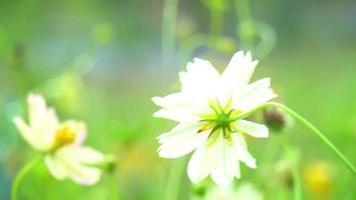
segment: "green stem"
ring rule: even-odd
[[[251,15],[251,11],[248,0],[235,0],[235,7],[236,13],[239,19],[242,20],[247,20],[252,19]]]
[[[115,175],[116,174],[112,173],[110,178],[111,192],[111,196],[110,194],[111,198],[109,199],[115,200],[119,199],[118,194],[118,184],[116,180]]]
[[[350,170],[352,173],[356,175],[356,169],[351,163],[341,152],[337,147],[333,145],[331,141],[319,130],[312,124],[293,110],[282,104],[273,102],[268,102],[257,107],[248,112],[247,112],[240,116],[232,120],[234,120],[234,121],[245,118],[254,113],[267,107],[276,107],[282,110],[287,113],[291,116],[297,121],[298,121],[311,131],[327,146],[339,157]]]
[[[15,178],[13,183],[11,197],[12,195],[12,200],[17,200],[17,192],[20,184],[22,180],[28,172],[42,160],[42,155],[41,155],[37,157],[36,158],[29,162],[24,166],[21,169],[17,174]]]
[[[281,137],[281,142],[283,147],[284,147],[287,157],[291,166],[291,171],[293,179],[293,186],[294,192],[293,190],[294,196],[294,200],[301,200],[302,198],[302,191],[301,180],[299,171],[298,166],[298,157],[297,153],[294,149],[290,147],[289,143],[285,135],[284,134],[282,139]]]
[[[185,163],[185,159],[183,157],[182,159],[176,160],[174,160],[171,164],[171,168],[169,174],[168,181],[166,187],[165,199],[173,200],[177,200],[179,196],[179,191],[181,180],[182,174],[184,170]]]
[[[255,31],[254,24],[251,13],[250,5],[248,0],[235,0],[234,3],[237,16],[238,19],[240,24],[240,31],[239,29],[241,40],[243,43],[244,47],[249,48],[254,39],[253,37]]]
[[[169,61],[173,58],[175,46],[175,38],[176,20],[178,5],[178,0],[165,0],[164,5],[163,11],[162,30],[162,60],[162,64],[166,64],[167,60]]]
[[[210,29],[211,39],[213,39],[213,40],[217,38],[221,35],[223,28],[223,11],[211,8],[210,9]]]

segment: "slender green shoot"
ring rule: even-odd
[[[13,183],[12,188],[11,194],[12,200],[17,200],[17,195],[19,186],[21,182],[27,173],[41,161],[42,161],[43,156],[41,155],[40,155],[36,157],[36,158],[29,162],[24,166],[23,166],[17,174],[15,178]]]

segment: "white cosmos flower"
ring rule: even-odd
[[[30,94],[28,97],[29,121],[28,125],[21,117],[15,117],[13,121],[24,139],[36,150],[44,153],[44,161],[50,172],[54,177],[60,180],[63,180],[67,178],[71,179],[77,183],[85,185],[92,185],[99,181],[101,176],[101,170],[93,166],[102,162],[104,158],[103,154],[89,147],[81,146],[85,139],[87,132],[85,123],[74,120],[70,120],[60,123],[58,118],[54,109],[47,107],[46,103],[43,97],[37,94]]]
[[[249,81],[258,62],[252,60],[250,53],[245,54],[240,51],[235,54],[226,68],[224,72],[220,75],[216,70],[208,61],[196,58],[193,62],[188,63],[186,71],[180,72],[180,81],[182,85],[181,91],[162,97],[152,97],[152,101],[162,108],[153,115],[156,117],[170,119],[180,123],[168,132],[161,135],[158,138],[160,145],[158,152],[161,157],[168,158],[175,158],[183,156],[194,151],[188,165],[188,175],[191,181],[195,183],[200,181],[210,175],[217,184],[222,185],[231,183],[234,177],[240,178],[239,161],[244,163],[251,168],[256,168],[255,160],[249,152],[243,135],[246,134],[255,137],[263,138],[268,137],[268,130],[266,126],[252,122],[239,118],[243,114],[270,100],[276,96],[270,87],[270,78],[265,78],[250,84]]]

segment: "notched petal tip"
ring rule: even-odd
[[[247,51],[245,55],[245,57],[248,61],[252,61],[252,56],[250,51]]]
[[[159,110],[153,113],[153,117],[158,118],[165,118],[162,116],[162,112],[163,111]]]
[[[242,50],[238,51],[232,56],[235,57],[239,57],[244,55],[244,51]]]
[[[44,98],[41,94],[32,92],[28,94],[27,99],[28,103],[32,105],[33,104],[41,104],[45,103],[45,99]]]
[[[156,97],[152,97],[151,100],[153,103],[159,106],[161,106],[159,104],[161,103],[159,103],[162,98],[163,97],[159,97],[155,96]]]
[[[217,178],[213,176],[212,177],[213,180],[217,185],[222,186],[226,186],[230,185],[233,181],[234,177],[232,177],[228,179],[223,179]]]

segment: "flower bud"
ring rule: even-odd
[[[263,110],[263,117],[265,122],[268,127],[274,131],[278,132],[282,130],[286,125],[287,121],[285,114],[281,111],[276,108],[267,108]]]
[[[116,168],[117,163],[116,161],[116,157],[113,155],[109,154],[107,155],[106,155],[102,163],[102,165],[103,169],[104,169],[108,172],[114,172]]]
[[[290,162],[286,160],[282,160],[276,163],[275,170],[278,176],[280,181],[289,189],[293,189],[294,187],[294,182],[292,174],[291,165],[290,167]]]

